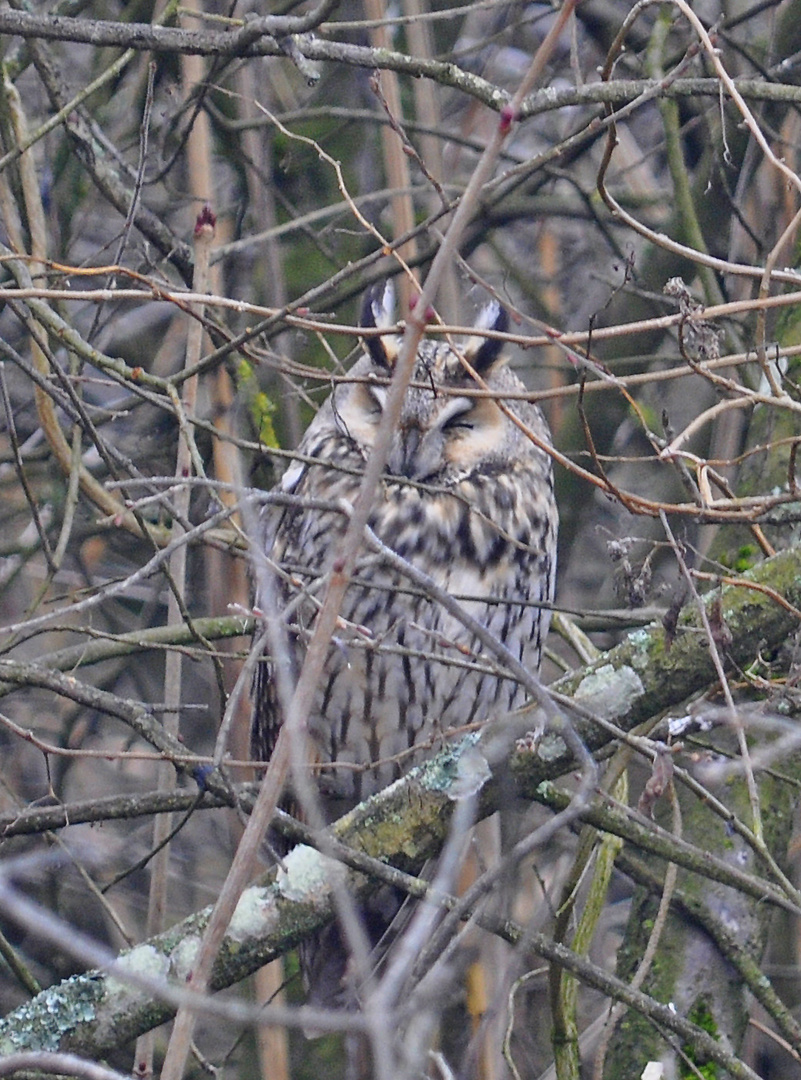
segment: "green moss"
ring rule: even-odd
[[[758,562],[761,557],[761,552],[757,545],[745,543],[741,545],[733,555],[728,553],[723,553],[720,560],[723,564],[736,572],[741,573],[753,567]]]
[[[776,338],[785,346],[797,345],[801,340],[801,306],[795,304],[784,308],[778,314],[776,325]],[[796,265],[798,265],[797,259],[798,253],[796,251]]]
[[[679,1064],[679,1074],[680,1080],[696,1080],[699,1075],[706,1080],[717,1080],[720,1071],[715,1063],[707,1062],[698,1064],[694,1047],[690,1044],[684,1044],[682,1050],[693,1067],[683,1062]],[[696,1000],[688,1014],[688,1019],[716,1040],[719,1038],[719,1031],[714,1015],[706,998],[702,996]]]
[[[252,424],[259,442],[269,448],[277,448],[279,444],[272,418],[276,412],[276,404],[269,395],[260,389],[252,365],[242,358],[236,366],[236,381],[239,391],[247,402]]]
[[[276,405],[265,392],[261,391],[254,395],[251,407],[253,422],[261,444],[268,447],[275,448],[279,445],[273,422],[273,415],[276,410]]]
[[[636,1080],[642,1070],[642,1062],[660,1059],[665,1047],[663,1038],[650,1021],[640,1013],[631,1010],[626,1015],[615,1033],[608,1060],[618,1063],[626,1062],[629,1067],[613,1074],[621,1080]],[[638,967],[650,936],[659,902],[647,890],[637,888],[634,895],[625,937],[618,951],[617,962],[617,975],[625,981],[629,981]],[[672,1000],[682,961],[682,952],[678,939],[679,928],[668,920],[648,978],[648,992],[658,1000],[667,1002]]]

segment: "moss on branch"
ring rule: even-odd
[[[333,836],[358,851],[414,874],[441,849],[447,838],[456,793],[464,783],[466,767],[473,777],[475,751],[492,745],[486,781],[481,783],[481,814],[489,814],[497,808],[502,784],[510,768],[521,795],[542,797],[541,785],[575,768],[575,762],[554,732],[530,744],[518,741],[511,754],[497,758],[497,725],[487,736],[474,735],[449,749],[355,809],[332,827]],[[209,911],[202,911],[131,951],[124,962],[130,967],[149,957],[148,971],[159,971],[149,991],[132,990],[115,974],[92,971],[50,989],[0,1022],[0,1051],[35,1049],[45,1045],[44,1032],[49,1032],[47,1047],[97,1056],[172,1016],[175,998],[159,999],[155,986],[167,976],[173,986],[182,986]],[[596,662],[556,683],[559,693],[581,703],[584,713],[595,713],[626,731],[710,685],[716,674],[695,611],[682,616],[670,646],[661,625],[637,630]],[[334,909],[325,856],[311,855],[304,875],[296,865],[295,876],[250,888],[243,897],[215,968],[213,983],[215,990],[235,983],[271,959],[294,947],[303,937],[330,919]],[[759,646],[776,647],[798,628],[801,599],[801,550],[788,550],[766,561],[744,576],[741,584],[726,586],[708,602],[720,604],[720,617],[731,633],[730,658],[744,666],[756,655]],[[582,717],[574,724],[589,748],[598,749],[613,738],[607,729]],[[348,889],[361,893],[373,887],[367,876],[341,868]]]

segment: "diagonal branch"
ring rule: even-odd
[[[457,790],[466,770],[473,775],[477,748],[489,765],[481,796],[480,814],[493,813],[501,799],[502,779],[510,772],[522,797],[543,797],[543,784],[573,770],[575,762],[557,733],[549,733],[535,746],[514,739],[524,728],[509,722],[489,725],[480,736],[470,736],[354,810],[332,828],[333,837],[359,852],[413,874],[446,843]],[[611,741],[610,723],[627,732],[650,716],[676,706],[715,679],[714,665],[694,611],[681,618],[676,636],[669,650],[661,625],[639,630],[591,665],[559,681],[554,689],[580,703],[585,717],[573,721],[575,729],[593,750]],[[94,971],[53,988],[0,1021],[0,1051],[46,1048],[98,1056],[169,1018],[176,1006],[151,993],[135,990],[107,974]],[[235,983],[267,961],[295,946],[297,942],[333,917],[332,860],[303,846],[289,862],[288,873],[275,883],[249,887],[239,905],[210,981],[215,990]],[[721,590],[721,613],[732,632],[731,659],[745,664],[763,642],[769,647],[778,645],[799,626],[793,608],[801,605],[801,551],[795,548],[767,560],[744,578],[745,582],[769,586],[788,603],[778,604],[771,592],[730,585]],[[128,968],[183,981],[210,913],[206,910],[136,948],[123,961]],[[595,986],[605,979],[604,989],[639,1008],[655,1007],[649,998],[621,988],[614,978],[587,966],[561,947],[537,938],[536,950],[565,964]],[[340,868],[336,873],[355,894],[368,892],[375,884],[356,870]],[[786,908],[788,901],[776,887],[765,881],[763,896]],[[672,1013],[670,1019],[659,1013],[658,1021],[681,1035],[686,1021]],[[11,915],[11,891],[6,883],[0,890],[0,904]],[[6,661],[0,674],[21,677],[28,672]],[[735,882],[728,867],[729,883],[752,892],[750,884]],[[753,1076],[738,1065],[732,1075]],[[58,1016],[57,1035],[53,1035],[53,1016]],[[594,715],[604,720],[603,725],[586,717]]]

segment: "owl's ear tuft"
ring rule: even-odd
[[[366,292],[363,303],[360,325],[366,329],[387,329],[395,324],[395,290],[390,280],[371,286]],[[374,363],[378,366],[391,370],[397,357],[398,349],[397,339],[394,335],[374,336],[365,337],[365,344]]]
[[[501,356],[505,343],[497,338],[485,338],[477,335],[469,339],[465,348],[465,353],[471,364],[478,374],[484,375],[496,364]],[[505,334],[509,327],[509,321],[508,312],[495,300],[485,307],[480,314],[475,326],[476,331],[489,330]]]

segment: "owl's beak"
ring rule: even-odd
[[[401,427],[393,442],[385,469],[388,474],[419,482],[423,482],[438,472],[442,463],[442,437],[438,431],[426,431],[417,424],[408,424]]]
[[[387,470],[391,475],[401,476],[411,479],[417,478],[420,464],[418,456],[423,438],[423,432],[417,424],[402,425],[393,441],[387,463]]]

